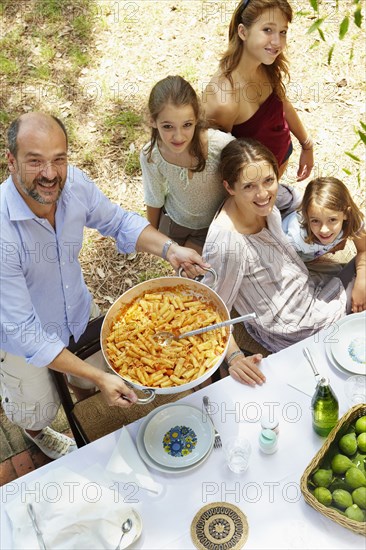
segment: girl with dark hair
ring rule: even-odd
[[[203,246],[209,225],[218,207],[224,199],[226,194],[218,174],[218,167],[221,150],[233,137],[220,131],[206,128],[197,94],[189,83],[180,76],[169,76],[155,84],[151,92],[148,104],[151,129],[151,140],[143,149],[140,156],[145,200],[147,207],[147,217],[150,223],[179,244],[193,248],[200,252]]]

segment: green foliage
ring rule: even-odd
[[[339,27],[339,39],[342,40],[344,40],[343,39],[347,33],[349,28],[349,23],[350,21],[348,16],[345,16],[341,23]]]
[[[353,5],[345,6],[343,3],[341,8],[337,0],[335,6],[335,13],[340,14],[344,9],[344,16],[337,28],[337,39],[342,42],[354,24],[357,32],[362,28],[363,18],[361,10],[362,8],[362,0],[353,0]],[[307,31],[308,35],[317,31],[322,41],[328,44],[331,39],[333,43],[329,47],[327,58],[328,66],[332,61],[336,47],[336,43],[334,36],[330,36],[328,21],[330,14],[324,15],[321,13],[323,6],[318,0],[309,0],[309,4],[316,14],[316,18]],[[366,125],[360,120],[361,129],[354,129],[358,139],[350,151],[343,152],[356,164],[357,179],[360,185],[361,179],[360,170],[361,160],[359,156],[353,152],[360,144],[366,145]],[[354,49],[352,44],[349,57],[351,61],[354,54]],[[348,175],[353,174],[350,170],[343,168],[343,171]],[[313,46],[318,45],[319,41],[315,41]]]
[[[340,14],[340,8],[337,1],[335,5],[335,12],[333,11],[327,14],[323,14],[322,11],[323,5],[316,0],[308,0],[311,7],[316,14],[316,18],[307,31],[308,35],[316,32],[318,33],[322,41],[328,43],[329,41],[329,31],[327,27],[335,13]],[[362,0],[353,0],[353,8],[348,8],[346,7],[344,16],[338,27],[338,40],[343,40],[350,30],[351,21],[360,30],[362,26],[362,14],[361,10],[362,6]],[[334,41],[329,50],[327,58],[329,65],[331,62],[336,44]]]
[[[314,11],[318,11],[318,4],[317,0],[309,0],[310,2],[310,4]]]

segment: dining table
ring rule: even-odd
[[[223,447],[231,436],[239,434],[249,440],[252,449],[248,468],[244,473],[236,474],[229,469],[222,448],[213,448],[208,457],[198,467],[174,474],[147,467],[159,490],[154,492],[126,483],[119,484],[117,494],[122,506],[127,504],[137,511],[141,519],[141,534],[131,547],[142,549],[195,549],[191,534],[192,521],[201,508],[212,503],[228,503],[240,509],[246,517],[248,525],[248,537],[244,547],[252,549],[365,549],[365,538],[331,520],[306,503],[300,490],[300,480],[303,472],[326,440],[314,432],[312,424],[311,398],[316,386],[314,375],[303,353],[304,346],[309,349],[320,375],[327,377],[339,401],[339,417],[347,412],[350,406],[344,391],[345,382],[351,374],[334,367],[327,357],[325,346],[334,333],[331,326],[316,334],[261,360],[261,368],[266,377],[265,384],[252,386],[242,384],[228,376],[185,397],[179,403],[193,406],[203,411],[202,400],[205,395],[209,396],[213,422],[221,436]],[[3,486],[1,490],[1,550],[14,549],[11,525],[6,509],[28,484],[36,482],[44,473],[53,473],[57,482],[57,468],[63,466],[76,473],[85,475],[92,466],[99,465],[102,472],[117,446],[121,430],[117,430],[56,461],[48,464]],[[278,448],[274,454],[264,454],[259,445],[262,415],[275,414],[279,422]],[[126,426],[134,442],[143,418]],[[98,475],[94,474],[88,478],[91,483],[99,483]]]

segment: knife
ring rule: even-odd
[[[32,504],[30,503],[28,504],[27,505],[27,510],[29,515],[32,522],[32,524],[36,533],[39,546],[42,550],[47,550],[45,544],[42,534],[42,533],[39,528],[38,525],[34,509]]]

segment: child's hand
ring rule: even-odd
[[[229,370],[230,375],[238,382],[254,386],[256,384],[262,385],[266,380],[265,376],[262,373],[257,366],[260,362],[262,358],[262,354],[257,354],[252,356],[246,357],[243,355],[236,357],[231,363]]]
[[[297,181],[302,181],[307,178],[310,174],[314,165],[313,150],[312,148],[308,149],[302,149],[301,151],[299,163],[299,168],[297,174]]]
[[[361,312],[366,309],[366,286],[365,281],[361,282],[356,279],[352,292],[352,313]]]

